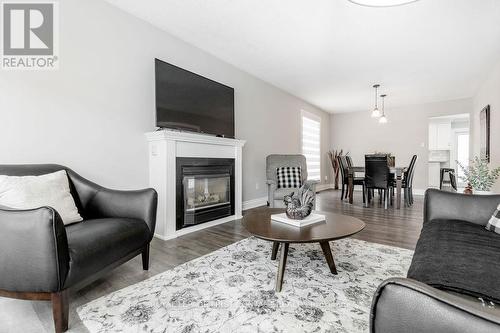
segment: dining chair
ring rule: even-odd
[[[387,210],[391,185],[390,171],[388,162],[388,156],[378,154],[376,155],[365,155],[365,175],[364,179],[365,207],[367,207],[371,198],[370,194],[373,189],[381,190],[381,200],[384,199],[384,208]]]
[[[349,162],[350,156],[344,155],[340,155],[336,158],[338,158],[340,168],[342,184],[341,191],[341,200],[342,200],[348,197],[349,192],[348,177],[349,176],[348,172],[349,166],[352,166],[352,158],[351,161],[351,165],[349,165]],[[358,185],[363,186],[364,178],[362,177],[354,177],[353,180],[353,184],[354,186]],[[365,199],[363,193],[363,203]],[[363,187],[363,191],[364,191],[364,187]]]
[[[344,156],[346,157],[348,167],[352,167],[354,165],[352,159],[352,157],[348,155]]]
[[[406,206],[408,207],[412,206],[414,201],[413,198],[413,180],[415,168],[417,157],[417,155],[413,155],[413,156],[407,169],[403,176],[402,185],[402,187],[404,191],[404,201]],[[395,186],[395,182],[393,185]]]

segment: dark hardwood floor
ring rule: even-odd
[[[249,236],[241,225],[240,221],[233,221],[167,241],[157,239],[153,240],[150,252],[150,271],[143,271],[140,256],[119,267],[105,277],[78,291],[70,293],[70,332],[87,332],[77,315],[75,309],[80,305],[143,280],[181,264],[214,251]],[[340,201],[340,191],[327,190],[318,194],[317,209],[349,215],[359,218],[366,223],[366,229],[354,236],[358,239],[411,249],[414,249],[422,224],[423,197],[415,196],[415,204],[409,208],[402,207],[399,211],[392,207],[385,211],[376,199],[369,208],[363,208],[361,192],[356,192],[354,196],[354,204],[350,205],[346,200]],[[0,298],[0,332],[53,332],[52,312],[50,302],[34,302]]]

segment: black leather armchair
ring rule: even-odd
[[[64,332],[68,327],[68,288],[78,289],[95,280],[116,267],[142,253],[143,270],[147,270],[149,263],[149,244],[154,234],[157,204],[157,193],[152,189],[133,191],[118,191],[105,188],[87,180],[63,165],[0,165],[0,174],[13,176],[40,175],[65,169],[69,179],[71,192],[83,221],[65,226],[57,212],[52,207],[43,207],[27,210],[17,210],[0,206],[0,296],[34,300],[51,300],[53,304],[53,313],[56,332]]]
[[[383,282],[378,288],[373,299],[370,320],[370,333],[389,333],[410,332],[414,333],[435,332],[445,333],[468,332],[500,332],[500,308],[487,303],[481,303],[477,298],[457,292],[438,289],[424,283],[408,278],[392,278]],[[465,195],[435,190],[427,190],[424,207],[424,229],[446,221],[460,221],[466,225],[477,228],[493,237],[499,236],[483,229],[500,201],[500,195],[480,196]],[[482,246],[475,242],[474,235],[464,234],[465,242],[469,248]],[[480,256],[468,256],[462,259],[472,265],[477,264],[481,265],[480,260],[485,259]],[[429,251],[442,251],[442,249],[452,250],[455,246],[451,244],[438,244]],[[419,253],[419,246],[423,246],[423,252],[430,243],[419,240],[415,254]],[[447,254],[439,252],[435,254],[447,258]],[[442,237],[441,241],[446,242],[448,237]],[[481,269],[498,269],[490,266]],[[442,273],[435,271],[438,275]]]

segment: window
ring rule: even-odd
[[[321,121],[319,117],[309,113],[302,111],[302,154],[306,157],[308,177],[309,180],[320,180],[321,176],[321,164],[320,135]]]

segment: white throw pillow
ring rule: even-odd
[[[53,173],[37,176],[12,176],[0,175],[0,205],[16,209],[32,209],[47,206],[54,208],[60,215],[65,225],[81,221],[82,220],[70,191],[68,178],[65,170],[61,170]]]

